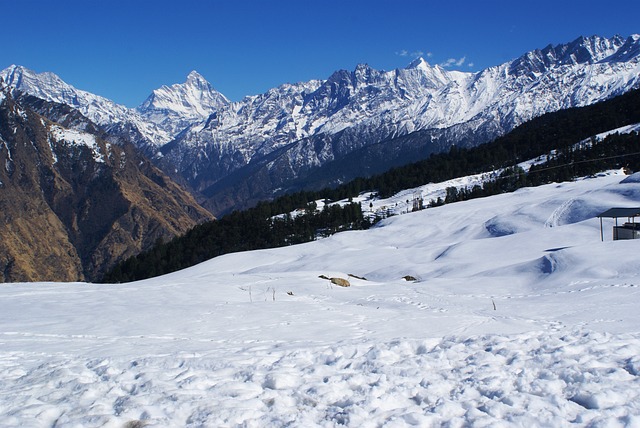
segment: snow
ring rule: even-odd
[[[621,183],[640,183],[640,173],[633,173],[624,179]]]
[[[214,112],[228,105],[230,102],[224,95],[217,91],[196,71],[192,71],[187,77],[186,83],[180,84],[175,84],[170,87],[164,85],[152,93],[137,110],[145,120],[154,123],[170,135],[174,136],[189,126],[208,118]]]
[[[51,136],[57,141],[61,142],[63,141],[68,143],[82,145],[86,146],[92,150],[92,154],[95,161],[101,163],[105,163],[105,154],[100,153],[100,148],[96,140],[95,135],[71,129],[64,128],[57,125],[51,125],[50,130]],[[56,162],[57,162],[57,158],[52,146],[52,153]]]
[[[640,183],[614,170],[599,177],[520,190],[514,193],[456,203],[387,219],[368,231],[347,232],[299,246],[226,255],[166,276],[128,284],[106,285],[75,283],[4,284],[0,288],[0,418],[3,426],[122,426],[139,420],[151,426],[352,426],[640,426],[640,283],[636,241],[600,241],[599,220],[593,216],[612,206],[638,206]],[[349,278],[351,288],[336,287],[318,276]],[[403,281],[405,275],[413,275],[418,281]]]
[[[12,154],[11,150],[9,146],[6,141],[2,140],[2,138],[0,138],[0,142],[2,143],[2,148],[3,146],[7,153],[5,160],[5,170],[9,173],[11,173],[14,169]]]
[[[635,132],[640,132],[640,123],[638,124],[634,124],[625,126],[606,132],[598,134],[594,137],[599,141],[601,141],[610,135],[617,134],[629,134]]]

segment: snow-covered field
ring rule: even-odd
[[[37,283],[0,285],[0,426],[68,427],[203,426],[390,427],[413,426],[640,426],[640,241],[611,241],[611,220],[605,219],[605,242],[600,241],[600,221],[594,216],[611,207],[640,206],[640,179],[613,172],[600,177],[521,190],[515,193],[458,203],[390,218],[368,231],[347,232],[304,245],[223,256],[181,272],[132,284],[110,285]],[[351,288],[335,286],[319,275],[349,279]],[[408,274],[418,281],[403,280]]]

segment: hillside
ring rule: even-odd
[[[5,427],[18,427],[35,420],[44,425],[103,425],[146,424],[150,426],[368,426],[384,422],[401,426],[490,425],[517,426],[586,426],[633,425],[640,414],[638,380],[640,361],[638,241],[610,241],[611,221],[606,222],[605,242],[600,241],[599,220],[593,216],[613,206],[638,206],[640,180],[615,171],[593,178],[522,189],[513,193],[461,202],[387,219],[371,230],[344,232],[316,242],[277,249],[230,254],[172,274],[140,282],[119,285],[69,284],[8,284],[0,288],[0,321],[3,352],[0,356],[0,417]],[[349,278],[351,286],[343,289],[318,276]],[[403,280],[408,274],[418,281]]]
[[[129,144],[114,145],[101,138],[96,127],[72,110],[49,103],[39,105],[39,109],[48,109],[51,116],[55,111],[62,122],[81,125],[85,131],[73,130],[48,120],[16,101],[8,90],[3,90],[0,102],[0,222],[0,281],[73,281],[99,278],[117,262],[151,247],[159,240],[168,240],[213,217],[196,202],[192,196],[174,183]]]

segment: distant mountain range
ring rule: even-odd
[[[362,176],[374,174],[458,146],[469,147],[485,143],[540,115],[566,108],[589,105],[640,87],[640,35],[625,37],[581,37],[569,43],[530,51],[515,60],[474,73],[450,71],[419,58],[401,70],[382,71],[360,64],[352,71],[338,70],[326,79],[283,85],[232,103],[195,71],[189,74],[185,83],[162,87],[156,90],[135,110],[69,85],[52,73],[37,73],[17,65],[0,71],[0,201],[4,225],[0,230],[0,280],[70,280],[95,278],[119,260],[149,248],[155,240],[171,238],[208,219],[290,191],[331,186]]]
[[[419,58],[403,69],[381,71],[359,64],[354,71],[339,70],[326,79],[279,86],[264,93],[232,103],[195,71],[190,73],[186,82],[156,89],[139,108],[129,109],[104,98],[74,88],[50,73],[36,73],[19,66],[7,67],[0,75],[9,86],[42,99],[65,104],[77,110],[103,129],[111,142],[125,140],[139,147],[167,173],[187,184],[200,201],[214,213],[220,214],[287,191],[336,184],[360,175],[370,174],[447,149],[450,145],[471,146],[489,141],[531,118],[564,108],[588,105],[640,87],[640,35],[626,37],[581,37],[569,43],[531,51],[512,61],[474,73],[450,71]]]

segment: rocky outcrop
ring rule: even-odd
[[[329,279],[331,283],[342,287],[350,287],[351,284],[350,283],[347,279],[337,277],[333,277]]]

